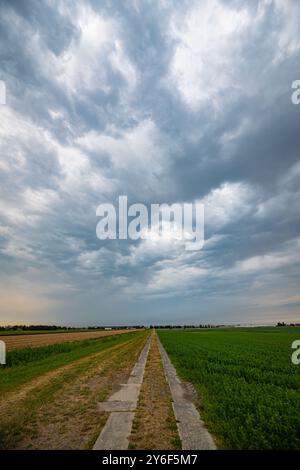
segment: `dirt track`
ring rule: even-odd
[[[77,341],[81,340],[97,338],[119,334],[123,334],[134,330],[128,330],[123,330],[99,331],[65,333],[53,333],[45,334],[23,335],[7,335],[0,336],[0,340],[4,341],[6,345],[7,351],[29,347],[37,347],[71,341]]]

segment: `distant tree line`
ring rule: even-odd
[[[118,326],[99,326],[77,327],[64,326],[52,325],[8,325],[6,326],[0,326],[0,331],[62,331],[60,330],[69,331],[77,331],[98,330],[102,330],[109,329],[113,330],[128,329],[142,329],[146,327],[143,325],[136,325],[126,326],[122,325]],[[221,328],[227,326],[229,325],[214,325],[210,324],[186,325],[170,325],[150,325],[151,330],[152,329],[204,329]],[[300,326],[300,323],[291,323],[287,324],[284,322],[278,322],[276,326],[281,327],[289,326],[291,327],[296,326]]]
[[[224,325],[218,325],[204,324],[200,324],[198,325],[150,325],[150,328],[153,329],[153,328],[158,329],[190,329],[211,328],[217,328],[222,326]]]
[[[50,331],[58,331],[62,330],[73,331],[98,330],[105,330],[107,327],[113,330],[126,329],[141,329],[145,327],[140,325],[134,326],[136,325],[128,326],[100,326],[78,327],[63,326],[53,325],[8,325],[6,326],[0,326],[0,331],[45,331],[43,330]]]
[[[7,326],[0,326],[0,330],[3,331],[5,330],[10,331],[29,331],[27,330],[33,331],[40,330],[38,331],[47,330],[72,330],[77,329],[79,328],[62,326],[52,325],[9,325]]]
[[[121,326],[123,325],[117,326],[112,326],[109,325],[105,326],[91,326],[86,328],[89,330],[103,330],[108,328],[112,330],[129,329],[142,329],[146,327],[142,325],[141,325]]]

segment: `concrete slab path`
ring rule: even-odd
[[[131,433],[134,417],[143,380],[145,368],[151,343],[152,336],[150,336],[134,367],[126,384],[122,384],[121,388],[116,392],[105,402],[98,403],[98,409],[110,413],[107,421],[93,447],[94,450],[124,450],[128,449],[129,439]],[[158,345],[164,369],[166,379],[171,391],[173,409],[183,450],[215,450],[216,446],[211,435],[205,427],[193,402],[187,398],[185,389],[182,382],[179,378],[162,344],[157,336]]]
[[[177,422],[177,426],[182,445],[182,450],[215,450],[216,446],[212,437],[205,427],[203,422],[201,419],[198,411],[193,403],[185,397],[185,391],[183,385],[176,372],[162,344],[157,335],[158,344],[161,355],[167,381],[170,387],[173,403],[172,402],[175,417]]]
[[[107,421],[93,447],[94,450],[123,450],[128,449],[129,437],[131,433],[132,425],[142,383],[146,364],[151,342],[151,336],[150,336],[135,365],[126,384],[122,384],[120,390],[111,395],[107,401],[98,404],[98,410],[106,411],[111,413]]]

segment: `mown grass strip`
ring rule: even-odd
[[[124,343],[130,341],[136,333],[127,333],[112,336],[96,338],[88,340],[70,342],[55,344],[38,348],[29,348],[11,351],[7,356],[7,366],[0,367],[0,393],[3,394],[15,389],[25,383],[43,374],[51,371],[80,359],[84,357],[115,345]]]
[[[133,423],[132,431],[129,443],[129,448],[134,449],[167,449],[169,450],[182,448],[172,407],[172,400],[170,390],[166,380],[158,346],[157,344],[156,335],[153,335],[145,371],[137,409]]]

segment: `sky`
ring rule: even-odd
[[[300,321],[300,160],[300,107],[291,103],[292,82],[300,78],[300,3],[296,0],[179,0],[78,1],[2,0],[0,4],[0,79],[6,84],[6,104],[0,107],[0,324],[58,324],[79,326],[167,323],[270,323],[280,321]],[[128,240],[99,240],[96,236],[96,207],[103,203],[116,204],[120,195],[127,195],[129,203],[203,203],[205,208],[205,243],[201,251],[186,251],[182,242],[168,239]]]

